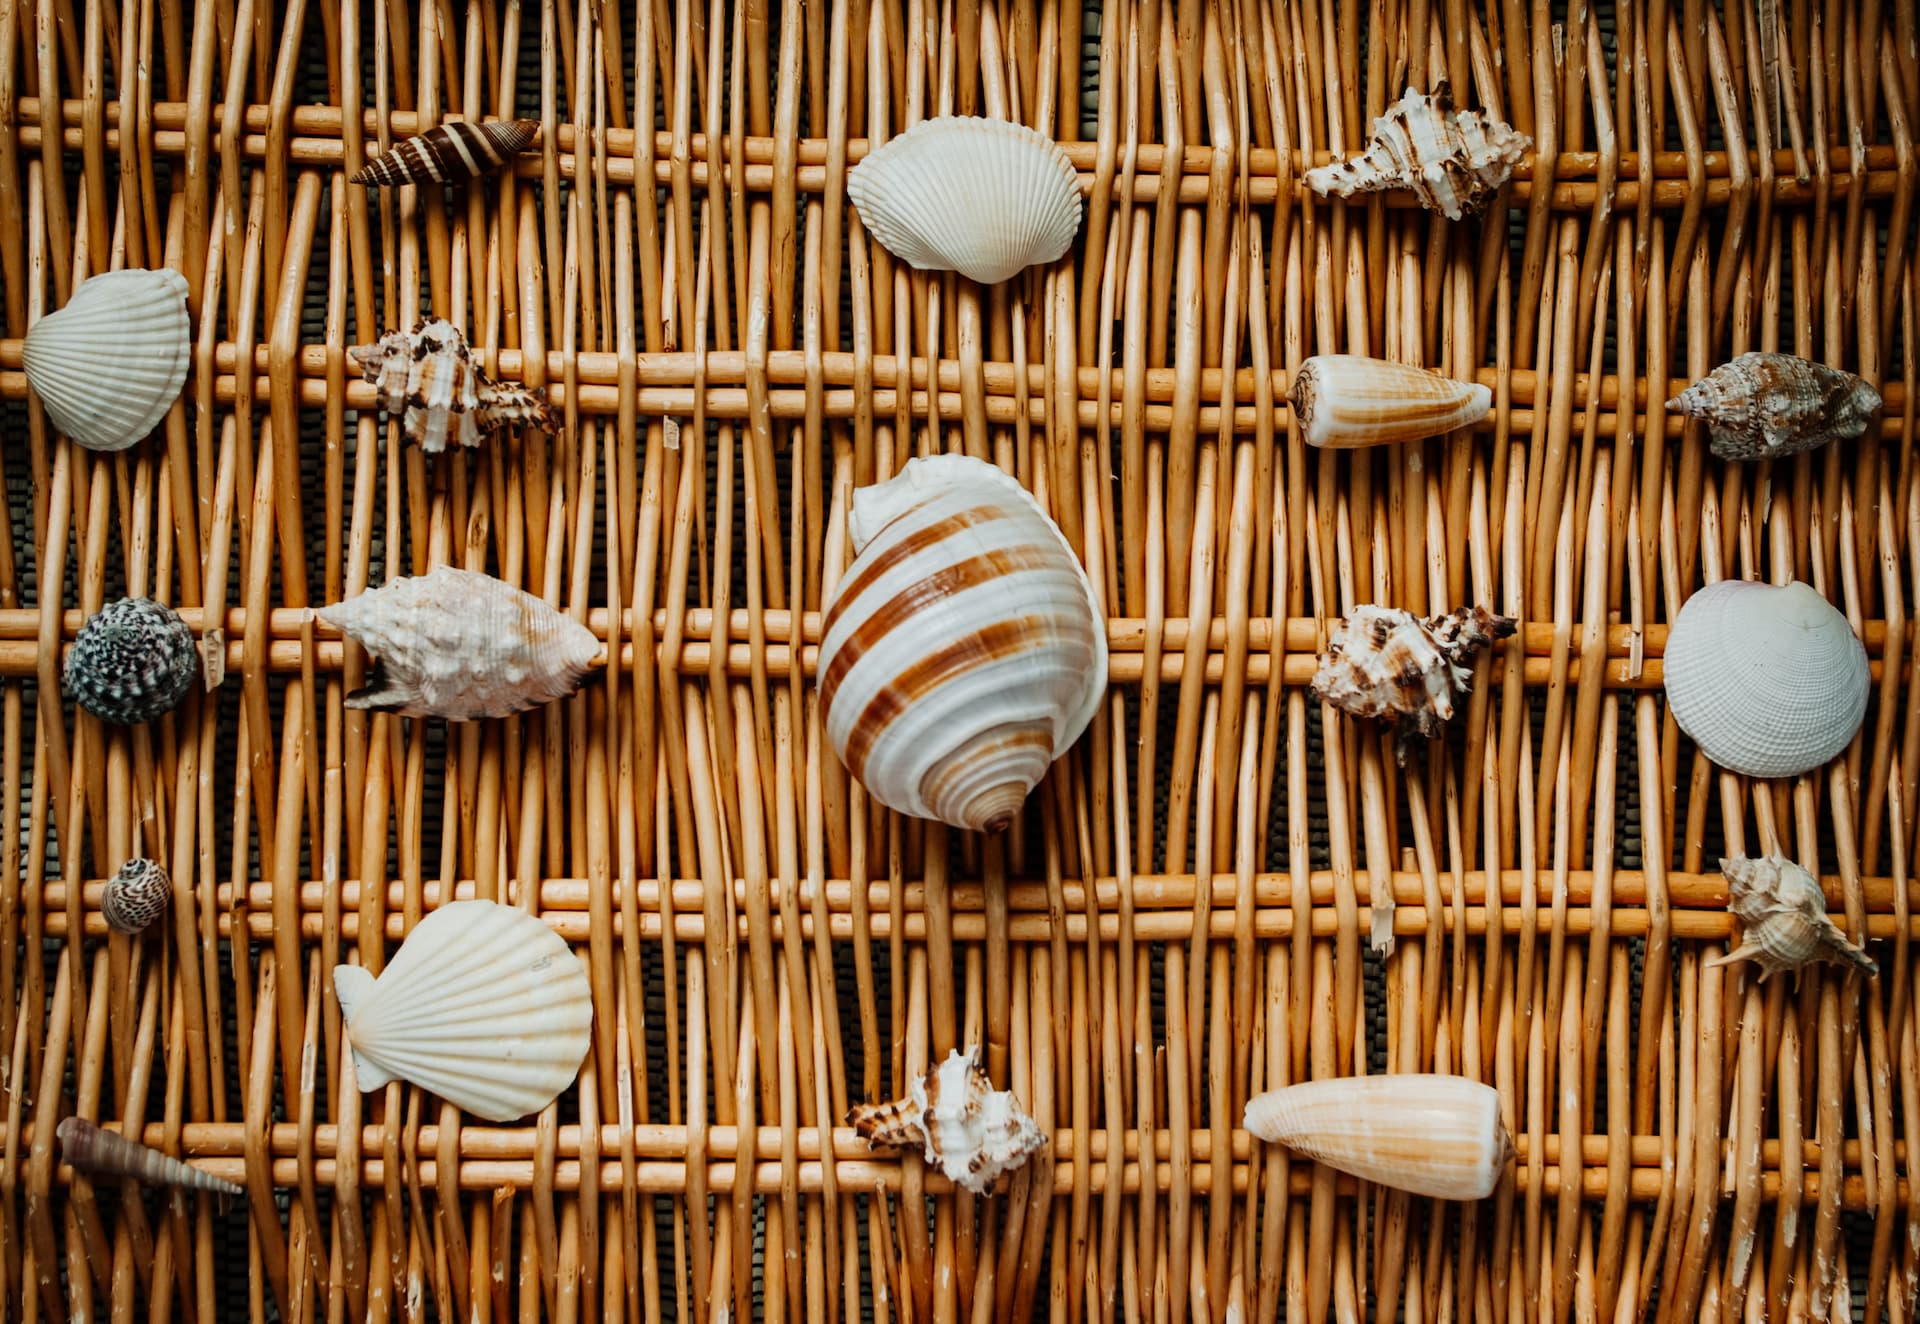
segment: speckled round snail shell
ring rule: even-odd
[[[169,877],[161,865],[148,858],[136,857],[126,861],[103,888],[100,909],[109,929],[116,933],[131,936],[141,934],[171,907],[172,889]]]
[[[165,604],[146,598],[126,598],[107,606],[84,623],[63,668],[63,687],[83,709],[110,723],[129,725],[151,721],[173,709],[184,699],[199,672],[199,659],[192,632],[180,615]]]

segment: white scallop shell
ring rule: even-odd
[[[374,1090],[396,1078],[417,1085],[483,1119],[508,1122],[545,1108],[572,1082],[587,1051],[592,1014],[590,982],[566,943],[540,919],[512,906],[477,899],[446,904],[421,920],[377,979],[361,966],[336,966],[334,980],[360,1090]]]
[[[983,285],[1005,281],[1030,265],[1054,262],[1068,250],[1080,226],[1082,205],[1077,172],[1056,142],[1030,128],[1003,120],[946,116],[922,121],[867,155],[848,175],[847,190],[865,226],[891,254],[921,270],[954,270]]]
[[[1845,750],[1864,718],[1871,688],[1867,654],[1845,617],[1810,586],[1796,582],[1784,587],[1729,579],[1702,589],[1689,598],[1669,631],[1662,664],[1668,705],[1678,725],[1716,765],[1744,775],[1767,778],[1795,776],[1824,764]]]
[[[162,269],[109,272],[87,279],[74,292],[64,307],[38,320],[28,331],[21,351],[28,382],[45,407],[56,429],[90,450],[112,452],[126,449],[152,432],[179,397],[191,359],[192,343],[186,304],[189,284],[176,270]]]
[[[1083,568],[1057,527],[1018,483],[993,465],[958,455],[913,460],[892,480],[854,493],[850,524],[857,555],[827,604],[819,663],[821,701],[829,738],[843,762],[881,803],[905,813],[980,831],[1005,826],[1050,766],[1083,732],[1105,693],[1108,655],[1103,621]]]
[[[346,697],[350,707],[461,720],[504,717],[573,693],[602,647],[593,632],[533,596],[488,575],[444,565],[425,576],[402,578],[315,612],[317,619],[336,627],[368,649],[378,659],[366,686]]]
[[[1480,1200],[1492,1193],[1513,1153],[1495,1089],[1463,1077],[1433,1074],[1408,1074],[1318,1080],[1273,1090],[1252,1099],[1246,1107],[1244,1126],[1258,1139],[1284,1144],[1294,1151],[1362,1179],[1423,1196],[1458,1201]]]

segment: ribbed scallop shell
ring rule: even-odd
[[[396,1078],[417,1085],[483,1119],[506,1122],[544,1109],[573,1081],[588,1048],[592,1011],[590,983],[567,944],[540,919],[512,906],[481,900],[448,903],[421,920],[377,979],[360,966],[336,966],[333,976],[360,1089],[373,1090]]]
[[[1844,616],[1808,585],[1797,582],[1784,587],[1730,579],[1704,588],[1688,599],[1669,632],[1662,662],[1668,706],[1679,726],[1716,765],[1744,775],[1766,778],[1793,777],[1825,764],[1846,748],[1864,718],[1871,684],[1866,652]]]
[[[996,830],[1016,816],[1027,794],[1086,728],[1106,688],[1106,634],[1084,571],[1056,526],[1016,481],[988,463],[954,455],[912,460],[892,481],[855,492],[850,524],[857,555],[827,604],[819,663],[820,691],[827,733],[841,760],[879,802],[901,812],[975,830]]]
[[[377,660],[364,687],[347,696],[348,707],[469,721],[511,715],[575,692],[602,646],[592,632],[535,597],[488,575],[443,565],[425,576],[402,578],[314,613],[365,647]]]
[[[1860,437],[1882,404],[1882,396],[1857,375],[1787,354],[1752,352],[1735,357],[1667,402],[1669,410],[1706,420],[1712,453],[1723,459],[1742,460],[1786,457],[1808,451],[1836,440]]]
[[[127,598],[108,605],[85,623],[65,661],[62,686],[82,708],[109,723],[129,725],[151,721],[175,708],[191,689],[200,665],[192,633],[180,615],[164,604],[145,598]]]
[[[1310,686],[1313,696],[1353,716],[1395,722],[1396,752],[1402,760],[1412,739],[1433,737],[1454,714],[1454,699],[1470,690],[1472,656],[1477,650],[1514,632],[1517,622],[1474,606],[1425,620],[1404,610],[1368,604],[1355,607],[1333,631]]]
[[[1043,1131],[1019,1107],[1010,1091],[994,1091],[989,1077],[979,1065],[977,1047],[965,1055],[957,1050],[910,1085],[907,1098],[881,1104],[855,1106],[845,1118],[870,1144],[898,1148],[922,1148],[926,1162],[937,1165],[949,1179],[980,1195],[988,1192],[999,1176],[1020,1166],[1046,1142]]]
[[[1424,208],[1457,220],[1482,208],[1509,176],[1531,145],[1530,139],[1510,126],[1474,111],[1455,113],[1448,83],[1443,79],[1429,96],[1410,89],[1373,123],[1369,147],[1359,156],[1306,171],[1303,182],[1321,194],[1351,195],[1402,188],[1411,190]]]
[[[868,154],[848,175],[847,188],[865,226],[891,254],[919,270],[955,270],[981,284],[1001,283],[1031,265],[1054,262],[1068,250],[1080,226],[1082,206],[1077,174],[1069,158],[1052,139],[1022,125],[995,119],[947,116],[922,121]]]
[[[1877,975],[1877,964],[1838,927],[1828,915],[1824,895],[1817,880],[1801,866],[1780,855],[1752,859],[1738,855],[1720,860],[1720,867],[1730,886],[1729,911],[1742,922],[1742,945],[1707,963],[1711,966],[1751,959],[1762,967],[1761,982],[1783,970],[1796,970],[1819,959],[1851,964],[1869,976]]]
[[[125,862],[104,887],[100,906],[103,917],[112,931],[129,936],[142,933],[165,913],[172,905],[172,887],[165,869],[152,859],[137,857]]]
[[[494,172],[527,147],[540,127],[538,120],[510,120],[475,123],[454,120],[396,144],[390,151],[370,162],[352,177],[351,183],[378,187],[404,184],[459,183]]]
[[[1486,385],[1451,380],[1429,370],[1355,355],[1323,355],[1307,358],[1295,376],[1290,397],[1293,414],[1308,444],[1324,448],[1356,448],[1429,438],[1474,425],[1489,413],[1493,395]]]
[[[1496,1089],[1462,1077],[1432,1074],[1406,1074],[1319,1080],[1281,1088],[1255,1097],[1247,1104],[1244,1125],[1257,1138],[1286,1145],[1289,1149],[1361,1179],[1431,1198],[1461,1201],[1482,1200],[1492,1193],[1513,1154]]]
[[[28,331],[21,352],[27,379],[58,431],[91,450],[112,452],[126,449],[150,434],[179,397],[191,359],[192,341],[186,304],[188,283],[172,269],[118,271],[95,276],[80,284],[63,308],[40,319]]]

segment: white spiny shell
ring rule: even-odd
[[[1877,964],[1840,929],[1829,916],[1820,883],[1802,867],[1781,855],[1752,859],[1739,854],[1719,861],[1730,888],[1729,911],[1742,922],[1742,943],[1737,948],[1706,963],[1711,966],[1752,959],[1761,967],[1761,982],[1783,970],[1796,970],[1819,959],[1850,963],[1870,977],[1877,974]]]
[[[112,452],[126,449],[152,432],[180,395],[191,357],[192,344],[186,302],[189,284],[176,270],[122,270],[95,276],[80,284],[63,308],[40,319],[29,329],[21,351],[26,375],[57,430],[91,450]]]
[[[1319,1080],[1281,1088],[1257,1096],[1247,1104],[1244,1125],[1256,1138],[1283,1144],[1298,1153],[1362,1179],[1423,1196],[1460,1201],[1482,1200],[1492,1193],[1513,1153],[1495,1089],[1463,1077],[1432,1074],[1408,1074]]]
[[[443,565],[425,576],[400,579],[314,613],[368,649],[378,659],[364,687],[347,697],[349,707],[462,720],[508,716],[573,693],[601,648],[592,632],[535,597],[488,575]]]
[[[1106,689],[1107,653],[1104,625],[1083,568],[1056,526],[1022,487],[993,465],[958,455],[911,460],[893,480],[854,493],[850,527],[857,554],[827,604],[817,672],[827,734],[842,761],[880,803],[905,813],[976,830],[997,830],[1015,817],[1029,792],[1084,731]]]
[[[1374,121],[1369,147],[1359,156],[1306,171],[1303,182],[1321,194],[1351,195],[1402,188],[1412,191],[1424,207],[1455,220],[1480,209],[1506,180],[1531,145],[1531,140],[1506,124],[1474,111],[1455,113],[1448,84],[1442,80],[1430,96],[1410,89]]]
[[[1061,148],[1050,138],[1024,126],[1002,120],[947,116],[922,121],[873,151],[848,173],[847,189],[865,227],[894,256],[921,270],[954,270],[983,285],[1005,281],[1028,266],[1053,262],[1065,254],[1080,226],[1082,205],[1076,170]]]
[[[857,1106],[850,1111],[846,1121],[873,1145],[922,1149],[927,1162],[937,1165],[949,1179],[980,1195],[987,1193],[1001,1174],[1017,1168],[1045,1143],[1045,1136],[1033,1119],[1021,1111],[1011,1092],[993,1090],[988,1076],[978,1063],[978,1047],[966,1054],[956,1051],[911,1084],[907,1098],[882,1104]]]
[[[360,966],[336,966],[333,977],[361,1091],[377,1089],[396,1078],[417,1085],[475,1115],[493,1121],[509,1121],[544,1109],[572,1082],[587,1051],[592,1014],[590,983],[565,941],[537,917],[512,906],[477,900],[446,903],[418,924],[377,979]]]
[[[1871,686],[1866,652],[1844,616],[1808,585],[1797,582],[1781,587],[1741,580],[1728,580],[1703,588],[1687,600],[1668,634],[1663,663],[1666,698],[1677,724],[1716,765],[1751,777],[1793,777],[1827,763],[1847,747],[1864,718]]]
[[[1449,379],[1429,370],[1360,356],[1339,354],[1307,358],[1294,378],[1290,400],[1295,419],[1309,445],[1325,448],[1355,448],[1429,438],[1474,425],[1489,413],[1493,394],[1488,386]]]
[[[1327,651],[1321,658],[1310,686],[1314,696],[1353,716],[1395,722],[1396,754],[1403,763],[1407,748],[1415,738],[1432,738],[1453,715],[1455,697],[1470,690],[1473,658],[1478,650],[1514,633],[1517,622],[1474,605],[1425,620],[1403,609],[1367,604],[1356,606],[1330,634]]]

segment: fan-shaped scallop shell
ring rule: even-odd
[[[1460,1201],[1482,1200],[1491,1194],[1514,1153],[1496,1089],[1459,1076],[1408,1074],[1319,1080],[1275,1089],[1248,1102],[1243,1123],[1256,1138],[1282,1144],[1303,1155],[1364,1180],[1433,1198]]]
[[[1077,173],[1062,149],[1050,138],[1024,126],[1002,120],[948,116],[925,120],[872,151],[848,173],[847,188],[866,228],[894,256],[921,270],[954,270],[983,285],[1005,281],[1030,265],[1051,263],[1067,252],[1080,226],[1082,205]]]
[[[109,928],[116,933],[131,935],[142,933],[172,906],[172,887],[166,871],[155,861],[140,856],[126,861],[103,888],[100,909]]]
[[[76,1170],[94,1175],[128,1178],[149,1186],[169,1186],[230,1196],[244,1196],[243,1188],[79,1117],[70,1115],[55,1127],[64,1161]]]
[[[1106,687],[1107,651],[1103,622],[1084,571],[1057,527],[1014,480],[990,464],[956,455],[912,460],[893,480],[855,492],[850,524],[857,554],[827,605],[819,661],[820,693],[827,733],[841,760],[879,802],[907,814],[977,830],[997,830],[1015,817],[1029,791],[1087,727]]]
[[[456,184],[488,174],[502,167],[530,144],[540,125],[538,120],[507,120],[478,123],[452,121],[395,144],[390,151],[372,160],[352,177],[352,183],[375,187],[408,184]]]
[[[1730,886],[1729,911],[1742,922],[1742,945],[1707,963],[1712,966],[1751,959],[1761,966],[1761,982],[1783,970],[1796,970],[1819,959],[1851,964],[1869,976],[1877,974],[1877,964],[1830,919],[1819,882],[1801,866],[1779,855],[1753,859],[1738,855],[1720,860],[1720,867]]]
[[[1513,634],[1517,622],[1472,605],[1435,618],[1422,619],[1405,610],[1368,604],[1355,607],[1332,632],[1310,687],[1314,696],[1353,716],[1394,721],[1400,758],[1413,737],[1433,737],[1453,714],[1455,697],[1469,692],[1472,678],[1471,660],[1475,650]]]
[[[145,598],[125,598],[109,605],[86,621],[64,663],[63,686],[81,707],[106,722],[128,725],[151,721],[176,707],[186,696],[198,673],[199,659],[192,632],[180,615],[164,604]]]
[[[1457,381],[1421,368],[1353,355],[1324,355],[1308,358],[1294,377],[1290,400],[1295,421],[1309,445],[1325,448],[1353,448],[1431,438],[1474,425],[1487,415],[1492,405],[1492,390],[1483,384]]]
[[[1044,1132],[1020,1109],[1011,1092],[993,1090],[989,1077],[979,1065],[977,1047],[965,1055],[957,1051],[910,1084],[908,1097],[884,1104],[855,1106],[845,1119],[871,1144],[899,1148],[921,1148],[928,1163],[937,1165],[949,1179],[980,1195],[988,1192],[1000,1175],[1016,1168],[1045,1143]]]
[[[1476,111],[1455,112],[1448,83],[1442,80],[1429,96],[1410,89],[1374,122],[1369,147],[1357,157],[1308,170],[1303,181],[1321,194],[1351,195],[1402,188],[1411,190],[1425,208],[1456,220],[1481,209],[1507,179],[1532,144],[1529,137]]]
[[[318,619],[341,630],[378,659],[364,687],[347,696],[348,707],[461,720],[508,716],[574,693],[602,647],[592,632],[535,597],[488,575],[444,565],[425,576],[403,578],[315,612]]]
[[[1768,778],[1795,776],[1825,764],[1845,749],[1862,723],[1869,698],[1870,676],[1866,652],[1844,616],[1808,585],[1796,582],[1783,587],[1731,579],[1701,589],[1689,598],[1669,631],[1662,662],[1668,706],[1678,724],[1715,765],[1749,776]]]
[[[535,915],[491,901],[461,901],[443,905],[418,924],[378,979],[360,966],[336,966],[334,982],[360,1089],[373,1090],[396,1078],[417,1085],[475,1115],[493,1121],[513,1120],[545,1108],[572,1082],[587,1051],[592,1014],[590,983],[565,941]]]
[[[1768,459],[1795,455],[1841,439],[1860,437],[1883,403],[1881,395],[1857,375],[1787,354],[1752,352],[1735,357],[1667,402],[1669,410],[1706,420],[1713,455],[1730,460]]]
[[[83,281],[62,309],[43,317],[29,329],[21,351],[27,379],[57,430],[89,449],[112,452],[126,449],[150,434],[179,397],[191,359],[192,343],[187,308],[188,282],[177,271],[162,269],[108,272]]]

